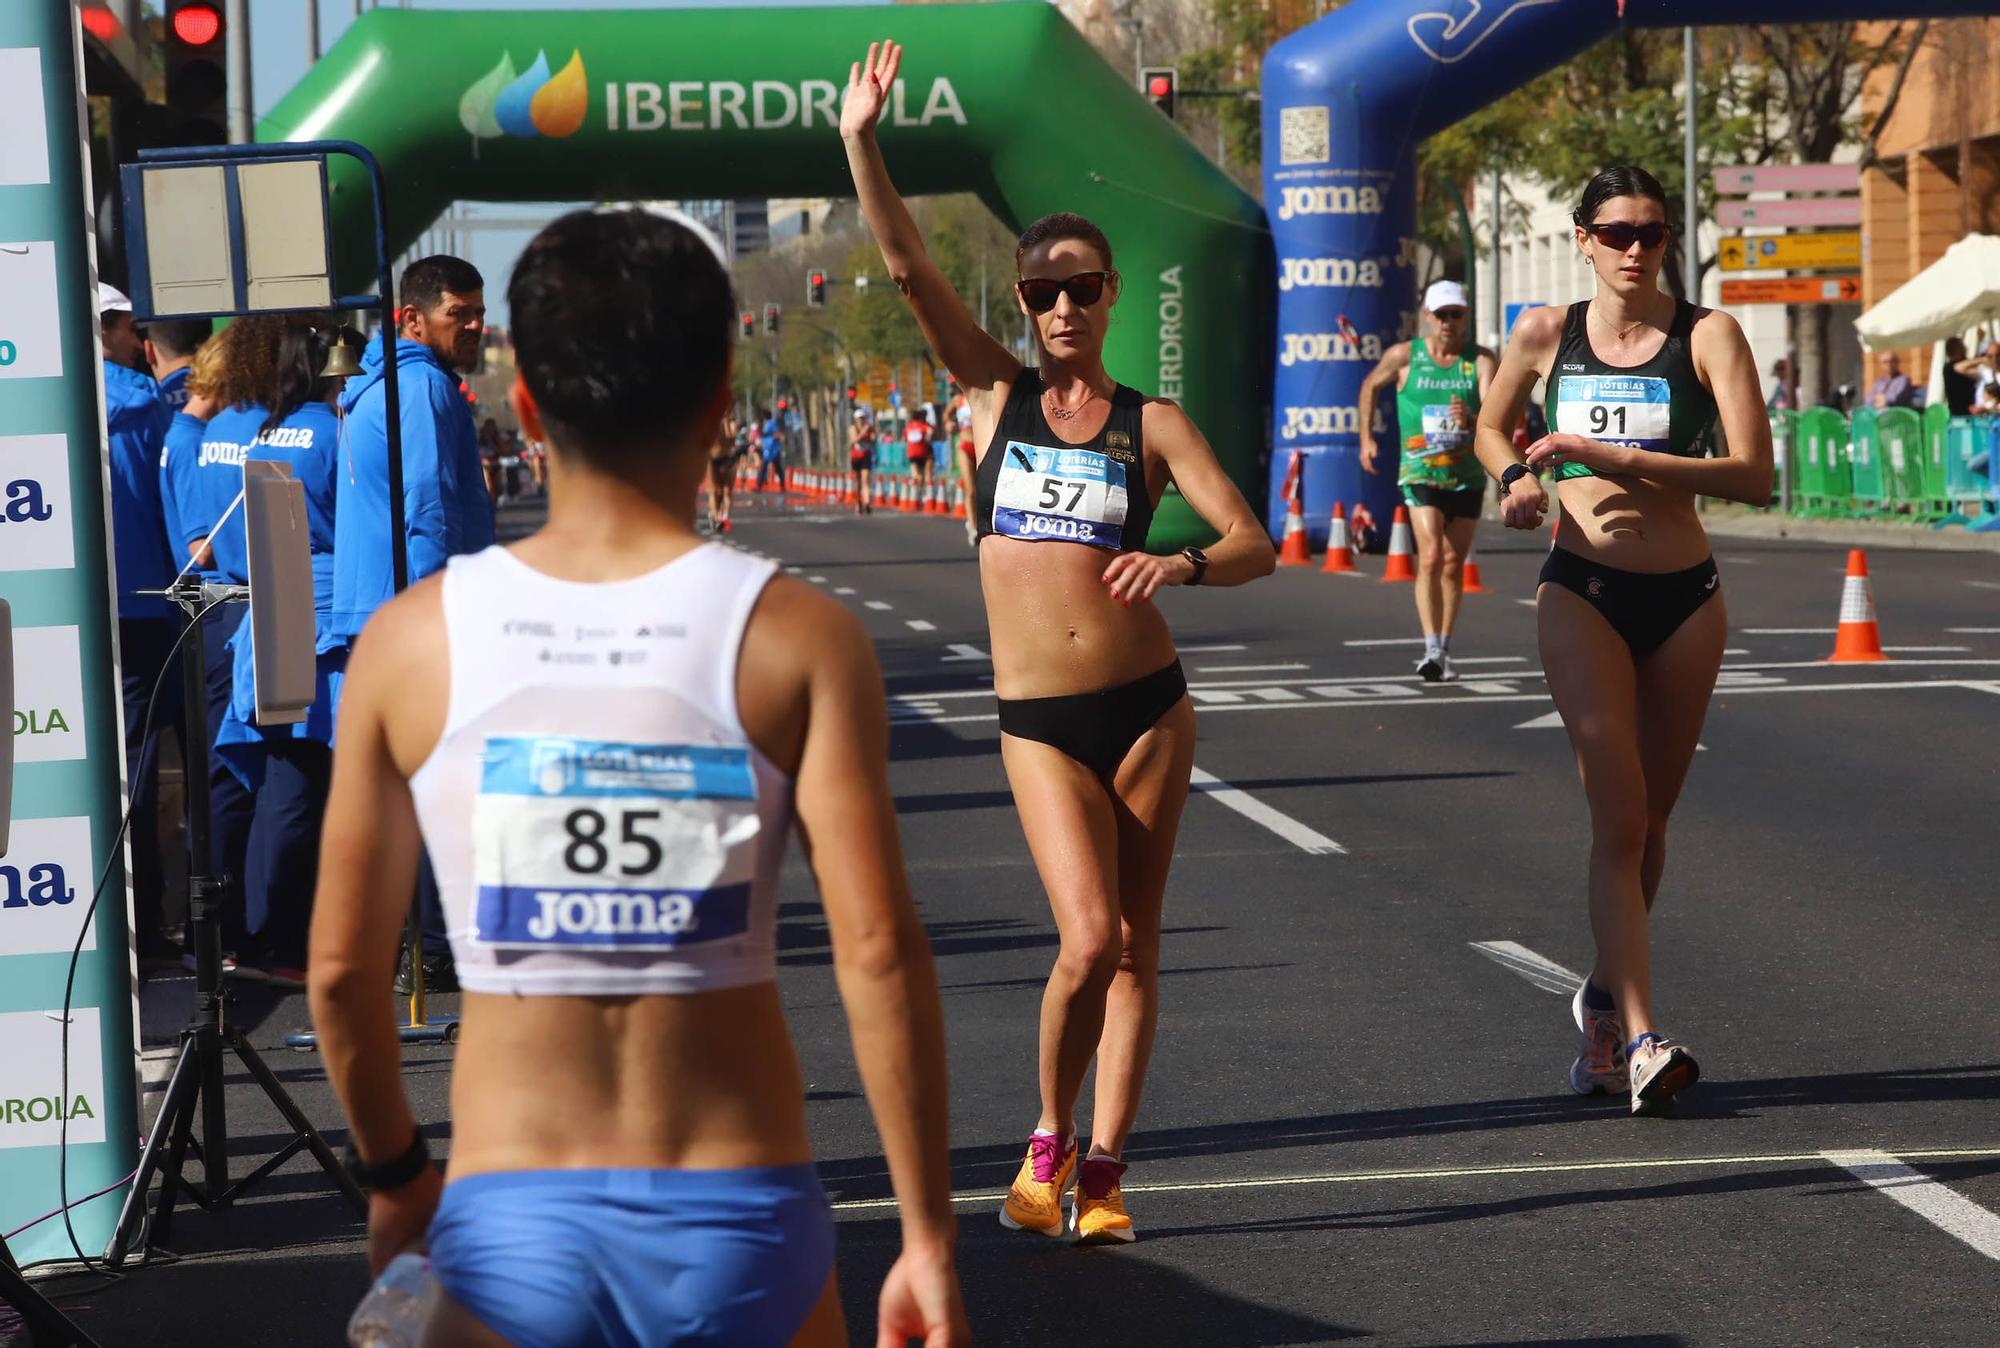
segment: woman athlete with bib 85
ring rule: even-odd
[[[1596,272],[1595,298],[1563,308],[1531,309],[1517,325],[1479,420],[1476,449],[1483,465],[1500,479],[1503,519],[1510,528],[1537,528],[1548,501],[1538,478],[1546,471],[1558,481],[1566,526],[1542,571],[1537,600],[1540,649],[1550,690],[1571,738],[1592,820],[1588,905],[1597,948],[1596,966],[1573,998],[1573,1014],[1586,1043],[1569,1076],[1577,1093],[1630,1091],[1634,1113],[1664,1102],[1697,1079],[1699,1069],[1689,1049],[1656,1033],[1651,1001],[1648,920],[1665,864],[1667,822],[1692,759],[1725,646],[1726,615],[1710,547],[1694,505],[1698,494],[1764,505],[1773,483],[1772,446],[1753,355],[1734,319],[1663,294],[1658,282],[1669,236],[1665,191],[1643,168],[1617,166],[1592,178],[1574,215],[1576,243]],[[1551,432],[1522,455],[1510,440],[1536,379],[1547,379],[1546,409]],[[1719,417],[1728,453],[1704,459],[1703,435]]]
[[[1151,598],[1161,584],[1241,584],[1274,570],[1270,539],[1193,424],[1176,405],[1117,384],[1102,367],[1103,339],[1118,292],[1110,247],[1098,229],[1077,215],[1048,216],[1028,228],[1017,249],[1017,296],[1046,353],[1042,368],[1025,367],[978,325],[935,262],[889,179],[874,129],[900,63],[901,47],[881,42],[852,70],[840,126],[863,213],[927,340],[958,380],[972,408],[977,445],[975,518],[999,705],[1002,757],[1029,846],[1054,912],[1061,943],[1040,1013],[1040,1118],[1001,1216],[1004,1225],[1060,1236],[1062,1193],[1078,1181],[1072,1224],[1083,1241],[1132,1240],[1118,1182],[1157,1023],[1157,964],[1164,888],[1193,761],[1195,722],[1173,641]],[[1141,551],[1159,493],[1171,481],[1222,537],[1212,550],[1157,558]],[[1092,1146],[1078,1173],[1073,1109],[1094,1056],[1097,1067]]]

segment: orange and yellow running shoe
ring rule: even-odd
[[[1123,1203],[1120,1181],[1128,1166],[1107,1156],[1091,1155],[1082,1161],[1072,1207],[1071,1224],[1078,1244],[1129,1243],[1137,1237]]]
[[[1074,1178],[1077,1159],[1074,1135],[1064,1138],[1037,1130],[1029,1140],[1028,1151],[999,1215],[1000,1225],[1011,1230],[1029,1230],[1053,1238],[1063,1235],[1062,1196]]]

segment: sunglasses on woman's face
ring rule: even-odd
[[[1662,246],[1670,233],[1666,224],[1656,221],[1638,225],[1613,221],[1585,226],[1585,231],[1613,250],[1620,252],[1628,251],[1635,241],[1647,252]]]
[[[1048,278],[1023,278],[1017,282],[1017,290],[1023,302],[1030,311],[1037,314],[1045,313],[1053,309],[1062,293],[1067,293],[1077,307],[1088,307],[1098,302],[1108,282],[1116,273],[1107,271],[1087,271],[1059,280]]]

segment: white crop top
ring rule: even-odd
[[[449,707],[440,741],[410,782],[463,988],[483,993],[566,995],[675,994],[739,986],[774,979],[776,890],[791,817],[792,782],[750,744],[739,719],[735,693],[739,651],[748,617],[775,566],[709,543],[642,577],[596,585],[544,576],[498,546],[451,560],[441,585],[449,648]]]

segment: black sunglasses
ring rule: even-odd
[[[1629,250],[1635,241],[1647,251],[1662,247],[1670,232],[1668,225],[1655,221],[1639,225],[1615,221],[1583,226],[1584,230],[1615,251],[1622,252]]]
[[[1017,290],[1023,302],[1031,312],[1039,314],[1049,312],[1056,304],[1061,293],[1067,293],[1078,307],[1088,307],[1100,301],[1107,283],[1117,275],[1110,271],[1087,271],[1059,280],[1047,278],[1025,278],[1017,281]]]

